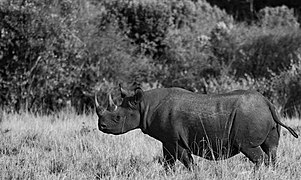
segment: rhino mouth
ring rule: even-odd
[[[109,134],[117,135],[122,134],[124,133],[120,132],[115,132],[107,128],[100,128],[99,130],[104,133]]]
[[[108,129],[107,129],[102,128],[99,130],[105,133],[109,133]]]
[[[113,132],[108,129],[100,129],[101,132],[108,134],[115,134]]]
[[[102,127],[99,127],[99,130],[102,132],[106,133],[110,133],[111,132],[108,128],[104,127],[100,126]]]

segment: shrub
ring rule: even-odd
[[[268,79],[264,78],[255,79],[247,75],[243,77],[238,78],[232,75],[225,74],[221,76],[216,77],[212,77],[201,82],[205,82],[206,91],[209,93],[223,93],[231,91],[237,89],[249,89],[258,91],[261,93],[275,104],[277,108],[281,110],[286,116],[291,117],[296,116],[300,116],[301,112],[301,75],[301,55],[299,55],[299,61],[296,63],[291,62],[289,69],[285,71],[280,72],[280,74],[272,73],[272,77]]]
[[[149,62],[149,59],[136,54],[138,47],[133,44],[131,40],[119,32],[115,23],[103,10],[97,14],[93,8],[89,13],[84,13],[85,5],[78,2],[74,3],[67,1],[54,2],[34,1],[22,3],[21,1],[14,1],[6,4],[0,7],[1,24],[0,35],[0,56],[1,60],[0,77],[0,83],[1,87],[0,94],[0,104],[11,110],[19,110],[23,108],[35,112],[42,112],[47,113],[60,110],[70,104],[74,105],[79,112],[82,112],[93,108],[93,102],[91,99],[95,91],[95,86],[104,78],[111,82],[126,80],[140,79],[142,81],[147,81],[151,76],[152,66]]]
[[[108,16],[111,16],[117,19],[118,27],[131,39],[141,48],[139,52],[145,53],[149,55],[153,55],[157,53],[157,50],[161,48],[161,43],[165,36],[168,28],[171,24],[170,20],[171,16],[171,11],[164,0],[163,2],[156,0],[151,1],[141,0],[135,0],[131,1],[123,0],[122,1],[118,0],[109,1],[105,1],[104,5],[106,9]]]
[[[232,32],[233,28],[233,24],[231,23],[227,24],[224,22],[218,22],[213,28],[210,33],[209,47],[211,52],[212,52],[212,56],[210,56],[210,62],[214,63],[215,66],[218,71],[217,73],[219,76],[222,72],[221,71],[225,71],[230,72],[232,69],[232,64],[236,59],[236,54],[237,50],[239,47],[240,43],[239,43],[235,33]]]
[[[214,75],[218,68],[209,58],[213,56],[211,51],[208,47],[208,42],[211,28],[214,27],[217,22],[224,20],[231,23],[232,19],[225,12],[215,7],[211,7],[208,3],[201,1],[194,3],[187,1],[172,1],[173,15],[174,23],[168,30],[168,32],[163,42],[165,48],[160,57],[154,59],[155,63],[160,70],[157,79],[159,79],[163,86],[167,87],[174,86],[183,87],[195,91],[201,91],[204,87],[204,83],[200,81],[201,77]]]
[[[115,0],[113,1],[108,1],[104,4],[109,15],[115,17],[121,30],[138,45],[140,46],[142,52],[157,58],[161,56],[165,48],[168,48],[168,44],[164,42],[171,30],[179,30],[183,28],[190,28],[193,34],[200,33],[200,32],[205,33],[218,21],[222,20],[227,21],[231,19],[225,12],[215,7],[211,7],[207,2],[201,1],[193,2],[189,0],[179,1],[175,0],[169,1],[165,0],[165,1],[154,0],[150,1],[144,0],[137,0],[129,1],[123,0],[121,1]]]
[[[63,50],[61,37],[64,35],[59,27],[49,19],[50,15],[46,13],[44,9],[37,4],[31,3],[26,3],[22,6],[19,6],[18,2],[11,3],[1,6],[0,11],[1,37],[0,41],[1,65],[0,73],[1,77],[1,90],[0,94],[4,100],[0,103],[5,105],[11,109],[19,110],[21,105],[30,106],[29,99],[33,99],[34,82],[42,79],[39,79],[38,75],[44,67],[40,66],[44,56],[52,56],[61,57],[62,50]]]
[[[248,25],[234,22],[232,17],[218,8],[210,6],[206,1],[176,0],[151,0],[122,0],[88,1],[84,2],[75,0],[51,1],[39,0],[25,1],[17,0],[1,2],[0,17],[0,106],[5,106],[12,110],[20,110],[23,106],[28,110],[36,112],[41,111],[48,113],[60,110],[69,105],[75,106],[77,112],[81,113],[93,109],[94,93],[99,91],[100,104],[105,104],[106,93],[120,82],[130,82],[137,81],[151,88],[177,86],[192,90],[210,93],[228,91],[238,88],[248,88],[259,89],[271,99],[278,95],[271,83],[267,84],[269,79],[280,75],[299,61],[301,42],[300,32],[290,10],[284,7],[276,9],[268,9],[261,11],[264,15],[260,25]]]
[[[301,114],[301,52],[300,52],[299,56],[299,60],[296,64],[292,62],[290,68],[287,70],[282,72],[278,75],[274,74],[272,78],[271,79],[271,87],[270,92],[271,90],[272,97],[275,103],[279,104],[280,107],[282,107],[282,112],[289,117],[296,116],[294,115],[300,116]]]
[[[294,10],[292,9],[290,9],[286,6],[281,6],[277,7],[273,7],[275,8],[270,7],[266,7],[260,10],[259,13],[259,22],[262,27],[267,28],[277,28],[281,27],[286,28],[297,28],[301,25],[298,23],[298,19],[294,16]]]
[[[300,30],[290,30],[292,31],[275,32],[277,33],[272,32],[267,34],[261,33],[253,39],[243,43],[237,50],[237,58],[234,64],[233,63],[233,68],[236,72],[236,76],[240,77],[247,74],[254,78],[260,78],[264,77],[268,78],[271,76],[271,72],[278,74],[282,71],[288,69],[291,61],[296,62],[298,61],[298,57],[299,51],[301,44],[301,37]]]

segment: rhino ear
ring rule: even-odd
[[[135,81],[132,85],[132,90],[136,90],[136,89],[141,87],[141,84]]]
[[[135,102],[139,103],[139,101],[140,103],[142,99],[144,95],[144,94],[143,90],[139,87],[135,89],[135,97],[134,95],[135,99]]]
[[[121,97],[124,98],[130,95],[129,94],[125,89],[123,89],[121,84],[119,84],[120,94],[121,92]]]

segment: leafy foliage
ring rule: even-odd
[[[237,75],[240,76],[247,74],[254,78],[265,77],[269,77],[272,72],[279,74],[280,72],[289,68],[291,62],[296,63],[299,61],[301,38],[300,30],[294,30],[280,32],[278,31],[256,36],[250,41],[244,43],[239,49],[237,64],[235,65],[237,70]]]
[[[260,23],[261,26],[266,27],[273,28],[277,27],[292,28],[298,27],[301,25],[298,22],[297,18],[294,16],[294,12],[293,9],[290,9],[286,6],[282,6],[273,8],[267,7],[259,11]]]
[[[292,11],[287,7],[271,8],[266,8],[260,11],[259,21],[249,24],[238,22],[224,11],[201,0],[197,1],[185,0],[181,1],[175,0],[167,1],[151,0],[92,0],[86,1],[66,0],[58,1],[18,0],[14,1],[6,0],[0,2],[0,94],[1,106],[10,111],[18,111],[24,109],[34,112],[51,113],[73,106],[78,113],[88,112],[94,108],[93,98],[96,92],[101,104],[105,104],[106,93],[122,82],[129,83],[137,80],[147,88],[179,86],[196,92],[209,93],[223,92],[239,88],[250,88],[258,90],[274,101],[284,94],[275,93],[282,82],[274,80],[278,76],[283,76],[293,67],[300,62],[300,51],[301,39],[299,25]]]
[[[274,99],[277,99],[277,103],[279,103],[282,108],[282,110],[287,117],[300,116],[301,114],[300,107],[301,101],[300,103],[301,95],[301,57],[299,54],[299,62],[297,63],[292,63],[290,68],[286,71],[281,72],[279,75],[275,75],[271,78],[272,82],[271,90],[273,93]]]

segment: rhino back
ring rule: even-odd
[[[179,89],[166,89],[166,94],[160,99],[160,103],[157,104],[152,113],[151,117],[151,132],[155,132],[154,135],[157,136],[163,136],[161,137],[155,137],[157,138],[166,140],[171,138],[172,139],[178,138],[178,134],[184,131],[188,134],[188,131],[193,134],[200,134],[204,137],[204,133],[215,134],[219,132],[224,130],[226,121],[231,112],[232,109],[238,98],[237,95],[226,96],[214,95],[211,96],[193,93],[192,92]]]
[[[190,148],[197,142],[197,146],[200,148],[209,145],[201,142],[208,142],[209,139],[212,146],[217,146],[223,143],[226,147],[231,140],[233,143],[240,144],[246,142],[255,145],[261,143],[268,132],[272,122],[271,115],[262,96],[258,93],[249,91],[234,91],[229,93],[216,95],[206,95],[198,94],[183,90],[177,89],[166,89],[164,95],[154,109],[150,118],[149,134],[154,137],[163,142],[170,141],[176,141],[181,140],[184,145]]]

